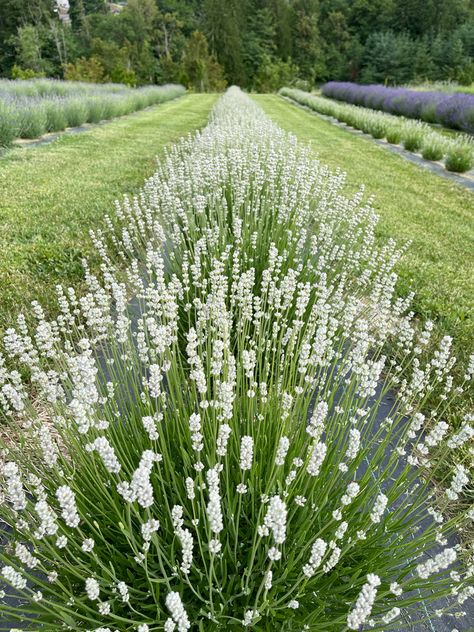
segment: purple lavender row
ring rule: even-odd
[[[390,88],[379,85],[361,85],[349,82],[336,82],[332,81],[325,84],[321,89],[324,96],[373,109],[413,118],[421,119],[429,123],[438,123],[446,127],[462,130],[469,133],[474,133],[474,95],[459,93],[450,94],[434,91],[419,91],[402,88]]]

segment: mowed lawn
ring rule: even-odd
[[[381,239],[393,238],[402,243],[411,240],[412,244],[398,267],[400,278],[400,291],[406,293],[411,287],[416,293],[414,307],[418,316],[435,320],[439,335],[448,334],[455,337],[458,355],[466,356],[474,350],[474,194],[456,184],[411,163],[367,139],[353,135],[275,95],[255,95],[255,100],[278,125],[291,132],[300,140],[311,144],[322,162],[335,169],[339,167],[347,173],[349,190],[353,191],[362,183],[366,185],[367,195],[374,195],[374,208],[380,216],[378,234]]]
[[[113,202],[123,194],[136,192],[155,169],[156,159],[167,145],[205,125],[218,95],[186,95],[178,99],[107,123],[77,135],[64,135],[52,143],[36,147],[13,149],[0,158],[0,331],[12,322],[19,310],[27,309],[31,300],[38,299],[49,309],[54,303],[54,286],[59,283],[78,287],[82,279],[81,259],[92,254],[89,230],[100,225],[102,215],[113,211]]]

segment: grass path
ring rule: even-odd
[[[113,201],[125,193],[134,193],[154,171],[156,156],[170,143],[206,124],[210,110],[218,95],[187,95],[176,100],[107,123],[82,134],[61,136],[56,142],[39,147],[14,149],[0,159],[0,330],[12,321],[15,315],[34,299],[39,299],[48,308],[54,295],[54,286],[58,283],[78,286],[82,277],[81,259],[92,254],[88,231],[98,223],[104,213],[113,210]]]
[[[366,185],[368,194],[375,196],[374,206],[381,218],[377,234],[382,238],[392,237],[402,242],[412,239],[412,243],[399,268],[401,291],[406,292],[410,288],[417,292],[414,304],[415,311],[424,318],[432,318],[436,323],[439,334],[455,335],[459,355],[467,354],[474,349],[474,194],[391,153],[367,139],[355,136],[287,102],[275,95],[257,95],[254,100],[283,128],[294,133],[299,140],[311,143],[323,163],[333,168],[339,167],[348,174],[348,189],[355,190],[361,182]]]

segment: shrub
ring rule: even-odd
[[[67,126],[67,121],[64,104],[63,100],[51,98],[52,99],[45,99],[43,103],[46,116],[46,131],[50,132],[64,130]]]
[[[89,111],[87,101],[79,98],[75,98],[73,99],[68,99],[65,105],[65,113],[68,127],[77,127],[82,125],[88,121]]]
[[[36,78],[40,78],[45,77],[45,72],[39,72],[29,68],[24,69],[19,66],[15,64],[12,69],[11,74],[12,79],[17,80],[26,80]]]
[[[421,151],[423,158],[433,161],[439,161],[444,157],[448,143],[437,135],[433,135],[427,134],[424,138],[422,144]]]
[[[18,120],[12,105],[6,102],[0,101],[0,147],[8,147],[17,136],[18,138]]]
[[[474,162],[474,156],[473,145],[469,143],[454,143],[453,145],[446,154],[445,165],[449,171],[458,172],[462,173],[468,171],[473,168]]]
[[[421,119],[428,123],[437,123],[436,112],[436,103],[427,103],[421,111]]]
[[[416,152],[420,150],[422,146],[425,133],[424,130],[417,126],[416,125],[406,124],[402,131],[402,140],[404,148],[409,151]]]
[[[339,120],[356,129],[358,129],[361,127],[360,118],[358,112],[348,112],[342,114]]]
[[[24,102],[18,104],[18,110],[17,114],[18,118],[18,125],[19,129],[18,134],[20,138],[31,139],[37,138],[43,135],[47,130],[47,118],[45,109],[41,103],[32,101],[33,102]]]
[[[115,100],[111,97],[102,99],[102,114],[103,120],[107,120],[112,118],[116,116]]]
[[[260,92],[275,92],[287,84],[291,82],[298,73],[298,67],[292,63],[291,59],[284,61],[280,59],[276,60],[272,59],[269,55],[264,55],[254,81],[255,82],[254,89]]]
[[[377,139],[384,138],[387,132],[387,123],[380,118],[375,118],[373,119],[369,119],[366,126],[366,131],[371,134],[373,138]]]
[[[387,128],[386,136],[385,136],[387,141],[392,144],[400,144],[402,136],[402,132],[400,126],[401,125],[389,125]]]
[[[115,83],[119,83],[133,87],[137,84],[137,79],[135,71],[131,69],[127,69],[125,66],[118,64],[113,68],[110,79]]]
[[[60,316],[48,323],[38,303],[33,306],[36,324],[29,328],[23,318],[4,337],[0,401],[6,416],[19,421],[19,440],[10,443],[1,475],[5,497],[0,506],[2,519],[12,526],[8,546],[0,550],[1,575],[6,588],[4,611],[11,618],[53,632],[69,628],[124,631],[242,629],[338,631],[359,629],[370,618],[371,630],[398,628],[401,611],[415,616],[420,603],[453,593],[461,603],[472,591],[472,579],[458,560],[462,547],[449,545],[444,538],[473,515],[444,520],[424,479],[434,449],[467,442],[470,426],[448,440],[448,425],[437,417],[426,418],[420,410],[430,389],[441,383],[449,405],[452,390],[450,337],[444,338],[430,362],[419,361],[416,349],[430,340],[430,325],[419,331],[413,325],[409,302],[396,296],[394,268],[401,254],[393,241],[377,248],[375,213],[363,196],[344,197],[344,178],[328,172],[238,89],[231,89],[215,107],[209,127],[175,147],[136,199],[117,204],[117,230],[111,217],[93,238],[102,261],[100,278],[85,270],[89,293],[80,299],[71,291],[59,290]],[[459,463],[442,508],[455,501],[467,483],[466,467]],[[18,370],[29,373],[43,412],[37,415]],[[382,352],[388,339],[393,340],[401,359],[389,361]],[[396,384],[399,390],[388,414],[380,404]]]
[[[299,78],[296,78],[291,81],[291,87],[300,90],[304,91],[309,92],[311,91],[313,87],[312,83],[308,80]]]
[[[105,98],[97,96],[99,97],[92,98],[87,101],[88,111],[87,122],[92,123],[97,123],[106,118],[111,118],[105,116]]]
[[[142,109],[145,105],[140,95],[131,95],[126,99],[122,99],[117,101],[118,112],[117,115],[118,116]]]
[[[105,71],[103,66],[97,57],[93,56],[87,59],[85,58],[80,58],[74,63],[69,63],[64,66],[64,79],[68,81],[77,81],[95,83],[102,83],[105,79]]]

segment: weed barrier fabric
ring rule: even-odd
[[[400,146],[389,143],[385,140],[373,138],[370,134],[365,133],[360,130],[355,129],[331,116],[317,112],[309,107],[300,103],[286,96],[280,97],[294,106],[298,107],[352,134],[369,140],[386,149],[427,170],[464,187],[469,190],[474,192],[474,169],[462,175],[447,171],[442,163],[425,160],[422,156],[407,150]]]

